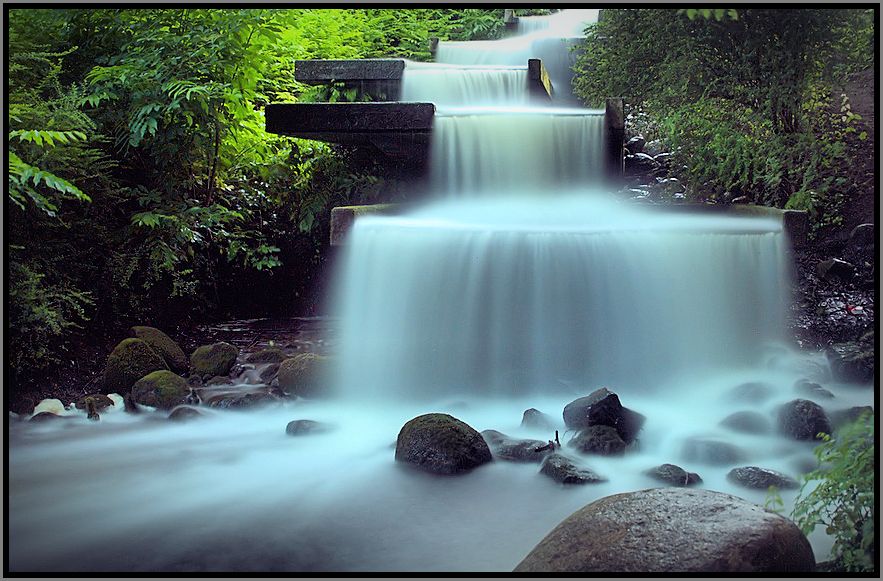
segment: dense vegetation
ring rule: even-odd
[[[676,152],[675,165],[695,196],[725,201],[743,197],[761,204],[811,211],[816,227],[835,226],[841,221],[844,202],[874,188],[873,149],[865,143],[869,135],[856,123],[861,120],[840,90],[851,74],[874,68],[874,14],[872,9],[730,9],[605,10],[598,25],[588,29],[585,50],[578,60],[575,90],[587,103],[595,105],[610,96],[624,96],[630,106],[635,130],[643,132],[648,139],[659,138]]]
[[[368,199],[383,186],[383,172],[349,150],[265,133],[262,109],[266,103],[328,98],[315,89],[293,81],[295,59],[397,56],[420,60],[429,58],[429,37],[459,40],[497,37],[504,31],[503,10],[448,9],[272,10],[234,9],[91,10],[14,8],[8,12],[8,222],[10,365],[15,373],[59,362],[88,320],[93,333],[100,326],[114,328],[145,321],[171,328],[192,320],[289,306],[291,312],[308,312],[315,307],[310,290],[325,254],[329,207]]]

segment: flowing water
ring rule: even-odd
[[[9,559],[11,571],[509,571],[563,518],[591,501],[610,494],[658,486],[642,471],[668,461],[701,474],[704,488],[732,493],[762,504],[766,492],[740,488],[725,479],[731,467],[689,455],[688,442],[697,437],[735,444],[746,456],[745,462],[797,476],[813,467],[812,445],[773,434],[744,435],[719,424],[734,411],[757,411],[773,424],[777,406],[798,396],[794,382],[804,378],[824,384],[836,397],[820,401],[830,412],[873,401],[870,389],[833,382],[824,356],[786,348],[783,321],[789,285],[787,242],[777,221],[655,212],[617,204],[599,187],[602,115],[592,111],[528,105],[518,99],[525,58],[518,62],[476,67],[408,65],[404,95],[439,103],[433,148],[433,181],[439,200],[398,216],[360,218],[347,244],[335,296],[336,332],[324,345],[336,354],[335,397],[325,401],[296,400],[249,411],[206,409],[208,416],[189,423],[170,423],[162,413],[134,415],[109,410],[98,423],[87,422],[80,411],[48,423],[12,422],[9,427]],[[457,477],[438,477],[395,463],[394,443],[401,425],[418,414],[446,411],[479,430],[495,429],[516,437],[551,439],[554,434],[520,426],[522,411],[534,407],[554,417],[566,443],[561,411],[567,403],[604,385],[619,394],[624,405],[648,417],[635,448],[619,458],[570,454],[609,481],[566,488],[537,473],[537,465],[496,461]],[[464,47],[443,42],[438,55],[489,50],[492,62],[514,45],[540,46],[569,36],[547,33],[569,20],[556,16],[522,37]],[[293,419],[314,419],[332,425],[330,432],[300,437],[286,436],[285,425]],[[762,382],[773,390],[768,399],[740,402],[732,390],[745,382]],[[824,560],[831,541],[821,531],[810,536],[818,560]],[[790,509],[795,493],[784,491],[785,509]],[[252,389],[258,372],[242,376]]]

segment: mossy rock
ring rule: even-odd
[[[216,376],[224,376],[228,375],[236,361],[238,354],[238,348],[228,343],[220,342],[209,345],[200,346],[193,353],[190,358],[191,373],[204,378]]]
[[[136,403],[170,411],[174,407],[185,403],[185,398],[189,393],[190,389],[185,379],[168,370],[160,370],[151,373],[137,381],[132,389],[132,398]]]
[[[116,404],[107,395],[101,394],[90,394],[82,397],[75,402],[75,407],[80,410],[86,410],[89,406],[89,400],[91,399],[93,405],[96,410],[100,411]]]
[[[270,347],[250,354],[245,358],[246,362],[258,364],[267,363],[279,364],[288,357],[281,349],[274,347]]]
[[[395,457],[397,461],[411,464],[422,470],[438,474],[456,474],[465,472],[492,460],[492,455],[488,445],[480,433],[467,424],[447,414],[432,413],[419,416],[406,423],[399,433],[396,444]]]
[[[312,353],[302,353],[285,360],[280,364],[277,376],[279,383],[279,387],[290,395],[309,398],[318,397],[327,394],[327,372],[330,358]]]
[[[102,379],[103,393],[125,393],[129,391],[136,381],[154,371],[161,370],[168,370],[168,366],[160,355],[149,346],[147,342],[137,338],[127,338],[120,342],[108,357]]]
[[[180,374],[186,374],[189,367],[189,362],[187,356],[178,344],[163,332],[158,329],[147,326],[134,326],[130,329],[134,336],[144,341],[155,351],[161,356],[171,370]]]

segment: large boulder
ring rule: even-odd
[[[646,573],[694,573],[728,572],[751,573],[784,572],[812,572],[816,566],[810,543],[792,521],[732,495],[712,491],[682,488],[658,488],[608,496],[594,502],[572,514],[551,531],[513,570],[517,573],[604,573],[623,572]]]
[[[599,425],[613,427],[619,434],[620,438],[628,444],[634,441],[645,420],[644,416],[623,406],[620,401],[618,395],[605,388],[600,388],[589,395],[573,401],[566,405],[563,412],[563,417],[566,427],[573,429],[579,429]]]
[[[539,471],[542,474],[561,484],[585,484],[605,482],[607,479],[599,475],[588,469],[578,467],[574,461],[559,453],[552,453],[545,457]]]
[[[875,361],[873,344],[865,344],[857,342],[836,343],[827,348],[825,352],[834,378],[840,381],[855,383],[868,383],[873,381],[875,372]]]
[[[778,424],[780,432],[798,440],[808,440],[819,439],[818,434],[822,433],[831,434],[832,430],[829,418],[823,409],[816,403],[803,399],[795,399],[781,406],[778,413]]]
[[[729,471],[727,475],[727,480],[733,483],[749,488],[765,490],[772,486],[781,489],[797,489],[800,485],[796,480],[782,473],[769,469],[753,466],[735,468]]]
[[[136,381],[154,371],[169,369],[163,358],[144,341],[137,338],[126,338],[116,346],[108,357],[102,376],[102,393],[109,393],[116,392],[121,394],[128,392]]]
[[[327,379],[329,359],[328,357],[310,353],[302,353],[281,362],[277,374],[277,378],[281,389],[291,395],[302,397],[311,398],[324,395],[327,391]]]
[[[583,430],[569,442],[569,445],[584,453],[604,455],[623,455],[627,445],[614,428],[606,425],[593,425]]]
[[[130,331],[135,337],[142,340],[146,343],[158,354],[162,357],[170,370],[180,374],[186,374],[189,367],[189,362],[187,356],[177,343],[159,329],[147,326],[133,326]]]
[[[447,414],[433,413],[419,416],[405,423],[398,435],[395,452],[395,459],[400,462],[404,462],[426,471],[438,474],[456,474],[468,471],[492,460],[491,451],[480,433],[465,423]]]
[[[216,376],[224,376],[228,375],[236,361],[238,354],[238,348],[228,343],[220,342],[209,345],[200,346],[192,353],[190,359],[191,373],[205,379]]]
[[[190,388],[185,379],[167,370],[159,370],[151,373],[138,380],[134,385],[131,392],[133,401],[138,404],[145,405],[160,409],[169,410],[175,407],[186,403],[186,399],[190,392]]]

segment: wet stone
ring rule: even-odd
[[[644,474],[664,483],[679,487],[688,486],[702,482],[698,474],[692,472],[688,472],[682,468],[676,465],[666,463],[645,471]]]
[[[718,466],[723,466],[743,462],[746,458],[746,454],[742,449],[730,443],[710,438],[693,437],[685,440],[682,450],[682,456],[684,460]]]
[[[807,380],[799,380],[795,385],[795,391],[806,397],[822,399],[834,399],[834,394],[817,383],[811,382]]]
[[[733,483],[749,488],[765,490],[772,486],[781,489],[797,489],[800,485],[796,480],[780,472],[754,466],[748,466],[731,469],[727,475],[727,480]]]
[[[740,411],[731,414],[721,421],[720,425],[735,431],[748,434],[766,434],[772,432],[772,425],[765,415],[758,412],[750,411]]]
[[[521,424],[522,427],[541,430],[555,430],[555,424],[550,416],[534,408],[530,408],[524,412]]]
[[[570,441],[569,445],[584,453],[604,455],[620,455],[624,454],[626,448],[626,444],[615,429],[609,426],[603,425],[594,425],[583,430],[574,438]]]
[[[761,382],[746,382],[735,387],[730,390],[727,395],[727,399],[731,401],[754,403],[761,403],[769,399],[775,391],[775,387],[770,384]]]
[[[540,473],[562,484],[587,484],[605,482],[607,479],[588,469],[578,467],[574,461],[559,453],[554,453],[546,456],[540,468]]]
[[[331,427],[327,424],[312,420],[304,419],[290,421],[286,427],[286,434],[292,436],[298,436],[310,434],[315,434],[330,431]]]
[[[781,406],[778,413],[778,424],[780,432],[787,435],[796,440],[810,440],[819,439],[819,433],[830,434],[832,430],[829,418],[823,409],[816,403],[802,399],[796,399]]]

